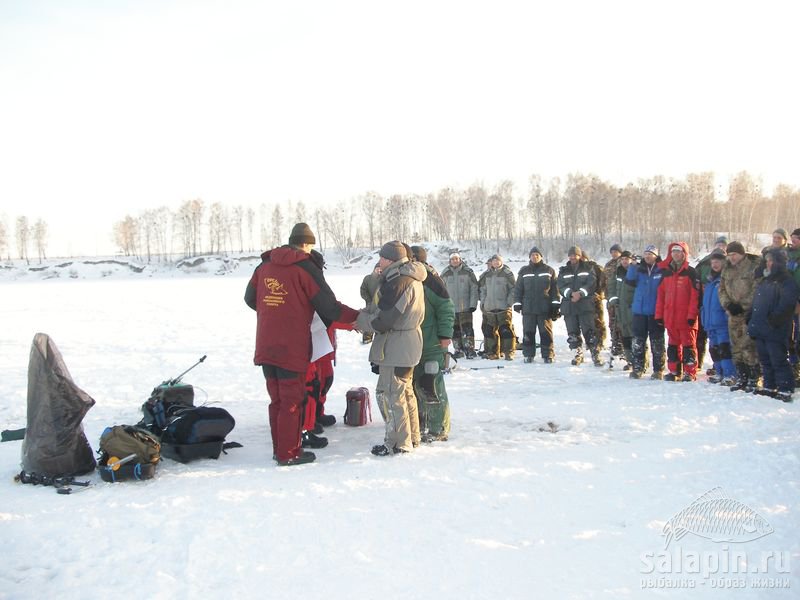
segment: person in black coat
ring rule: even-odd
[[[539,247],[533,246],[529,253],[530,262],[520,269],[515,286],[513,310],[523,315],[523,335],[522,348],[525,363],[532,363],[536,353],[536,335],[538,331],[542,357],[545,363],[552,363],[554,356],[553,345],[552,320],[559,318],[561,300],[558,292],[555,270],[543,262]]]
[[[788,349],[792,327],[792,319],[800,294],[800,290],[787,269],[787,253],[781,248],[774,248],[765,253],[766,268],[763,273],[763,278],[757,286],[748,321],[747,331],[749,336],[755,340],[763,375],[763,388],[760,393],[781,399],[786,402],[791,401],[794,388],[794,380],[788,357]]]

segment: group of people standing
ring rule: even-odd
[[[667,258],[661,259],[656,246],[648,245],[639,260],[623,252],[613,266],[615,275],[609,284],[609,306],[615,309],[616,324],[622,339],[624,355],[630,366],[630,377],[640,379],[648,366],[647,341],[652,355],[652,379],[695,381],[707,347],[714,366],[707,371],[708,382],[726,385],[733,391],[742,390],[790,401],[800,375],[798,356],[798,315],[800,311],[800,229],[794,230],[790,236],[780,227],[773,232],[773,243],[763,249],[760,256],[748,253],[742,243],[719,237],[712,252],[692,267],[689,263],[689,249],[683,241],[669,244]]]
[[[707,372],[708,381],[789,401],[800,373],[798,358],[798,316],[800,308],[800,228],[788,235],[780,228],[760,257],[747,253],[742,243],[718,238],[714,250],[694,267],[689,264],[689,247],[683,242],[670,243],[664,260],[654,245],[648,245],[640,258],[616,244],[610,248],[611,258],[602,268],[577,246],[572,246],[558,273],[544,262],[542,252],[534,245],[516,278],[499,254],[492,255],[480,277],[454,252],[440,276],[427,262],[426,249],[391,240],[381,247],[378,262],[360,287],[366,306],[358,311],[339,302],[323,277],[323,256],[312,249],[317,240],[307,223],[297,223],[292,230],[288,244],[265,252],[248,284],[244,300],[258,314],[254,363],[262,367],[271,402],[268,410],[274,460],[282,466],[313,462],[315,455],[303,447],[321,448],[328,441],[317,436],[336,419],[324,413],[325,394],[333,381],[332,358],[335,352],[335,329],[356,329],[371,346],[369,357],[377,376],[376,401],[386,424],[384,442],[371,448],[379,456],[410,452],[422,442],[446,441],[450,426],[450,413],[443,375],[451,342],[457,357],[513,360],[518,340],[512,322],[512,310],[522,314],[522,351],[526,364],[534,361],[538,347],[544,363],[554,362],[553,321],[564,315],[573,365],[582,364],[584,345],[595,365],[602,366],[606,311],[611,335],[611,356],[623,358],[631,378],[640,379],[652,361],[652,379],[695,381],[708,343],[714,367]],[[328,348],[319,353],[310,331],[317,316],[327,331]],[[481,303],[483,349],[476,346],[472,317]]]
[[[324,278],[322,256],[312,249],[317,240],[307,223],[298,223],[293,227],[288,244],[262,253],[262,263],[256,268],[245,290],[245,302],[257,313],[255,364],[262,367],[270,400],[268,412],[274,460],[283,467],[313,462],[317,456],[305,447],[322,448],[328,441],[316,435],[335,422],[335,417],[324,414],[324,395],[333,379],[332,369],[328,370],[335,348],[333,329],[357,329],[371,345],[369,358],[379,378],[375,388],[377,404],[386,424],[384,442],[373,447],[372,454],[383,456],[410,452],[422,442],[447,441],[450,415],[443,375],[446,354],[452,338],[454,310],[443,281],[427,262],[424,248],[391,241],[381,247],[371,282],[366,280],[366,307],[358,311],[339,302]],[[327,333],[320,338],[312,335],[315,319],[319,317]]]

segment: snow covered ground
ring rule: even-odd
[[[382,422],[356,429],[339,424],[325,431],[331,442],[311,465],[278,469],[271,459],[266,420],[267,398],[261,371],[252,365],[255,316],[241,301],[251,265],[220,277],[215,269],[195,277],[19,278],[0,282],[0,428],[25,427],[28,354],[35,332],[47,332],[59,347],[76,382],[97,400],[83,422],[94,449],[105,426],[139,421],[139,407],[156,384],[181,372],[205,353],[209,358],[184,379],[199,388],[198,398],[228,409],[238,422],[228,439],[244,444],[218,459],[184,464],[163,460],[153,481],[108,484],[91,474],[92,487],[68,496],[11,481],[20,468],[20,442],[0,443],[0,529],[4,554],[0,566],[0,598],[224,598],[650,598],[797,598],[800,593],[800,408],[698,382],[689,384],[629,380],[623,371],[570,366],[563,320],[557,321],[556,364],[492,362],[463,360],[447,380],[453,415],[450,441],[422,447],[411,455],[380,458],[368,453],[371,446],[382,441]],[[774,531],[750,542],[719,542],[688,533],[665,549],[664,524],[703,494],[719,485],[725,496],[759,513]],[[341,419],[347,388],[375,385],[358,334],[340,332],[338,366],[327,409]],[[342,301],[360,307],[358,288],[368,265],[354,269],[328,269],[327,277]]]

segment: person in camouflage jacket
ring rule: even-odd
[[[753,392],[758,386],[760,375],[760,366],[754,341],[747,334],[746,315],[751,308],[757,282],[754,274],[761,259],[757,256],[746,252],[744,247],[740,242],[734,241],[727,245],[727,259],[722,271],[718,295],[721,304],[729,314],[728,325],[734,363],[737,371],[737,383],[730,387],[731,391],[743,390]]]

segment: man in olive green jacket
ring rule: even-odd
[[[425,317],[422,323],[423,348],[421,360],[414,370],[413,381],[417,399],[421,433],[421,440],[426,443],[434,441],[447,441],[450,428],[450,410],[443,373],[446,354],[453,334],[454,312],[453,304],[443,281],[426,261],[427,256],[424,248],[412,245],[412,251],[416,260],[426,268],[428,274],[423,283],[425,302]]]
[[[484,338],[484,350],[486,358],[497,360],[501,352],[507,361],[513,360],[516,344],[516,338],[512,323],[512,306],[514,302],[515,277],[510,268],[504,264],[501,256],[494,254],[490,260],[490,266],[479,278],[479,294],[483,318],[482,327]]]
[[[380,456],[409,452],[420,443],[419,419],[412,381],[413,368],[419,363],[423,348],[421,326],[425,313],[425,301],[422,283],[428,275],[422,263],[410,262],[404,245],[398,241],[391,241],[383,245],[379,253],[382,272],[379,299],[374,312],[361,309],[357,321],[358,330],[376,332],[369,354],[369,361],[379,367],[379,376],[376,388],[376,400],[386,424],[384,444],[373,446],[372,453]]]

